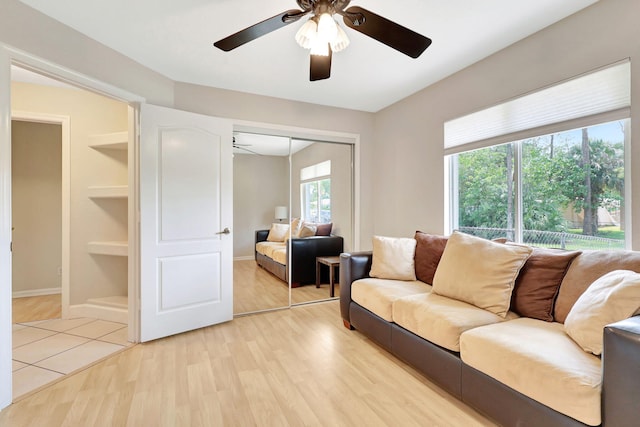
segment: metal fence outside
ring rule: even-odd
[[[624,240],[606,238],[594,236],[589,236],[564,232],[554,232],[535,230],[523,230],[523,243],[534,246],[550,248],[570,249],[573,250],[578,249],[621,250],[625,249],[625,244]],[[458,230],[465,233],[488,239],[502,238],[506,238],[511,241],[515,241],[515,229],[501,228],[464,227],[459,227]]]

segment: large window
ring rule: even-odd
[[[448,157],[449,209],[449,227],[488,238],[505,237],[510,240],[540,246],[566,248],[625,249],[625,149],[629,147],[630,87],[630,64],[627,59],[605,67],[482,110],[449,121],[444,124],[444,150]]]
[[[301,169],[300,175],[301,183],[301,204],[302,218],[309,222],[324,223],[331,223],[331,161],[329,160]]]
[[[629,119],[611,122],[545,135],[461,153],[451,156],[452,186],[452,228],[488,238],[501,237],[538,246],[572,249],[623,249],[625,245],[624,214],[624,166],[625,137],[628,133]]]

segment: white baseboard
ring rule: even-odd
[[[233,261],[242,261],[253,260],[255,259],[255,255],[249,255],[251,256],[246,256],[234,257]]]
[[[38,296],[61,294],[61,288],[60,287],[56,288],[39,289],[19,291],[15,291],[12,293],[12,297],[15,298],[29,297]]]
[[[85,317],[95,318],[108,321],[128,324],[128,310],[114,307],[91,304],[80,304],[69,306],[69,318]]]

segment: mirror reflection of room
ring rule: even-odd
[[[242,133],[234,133],[234,313],[238,314],[279,308],[331,298],[331,281],[334,297],[339,295],[338,271],[335,267],[332,278],[330,265],[317,262],[321,258],[334,258],[352,244],[352,145],[346,144],[312,141],[293,138]]]

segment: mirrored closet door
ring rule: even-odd
[[[287,137],[237,132],[234,141],[234,315],[280,308],[331,298],[330,265],[317,262],[317,258],[337,257],[340,252],[351,249],[353,240],[353,146],[349,144],[326,142]],[[334,299],[339,295],[338,274],[335,268],[334,286]]]

